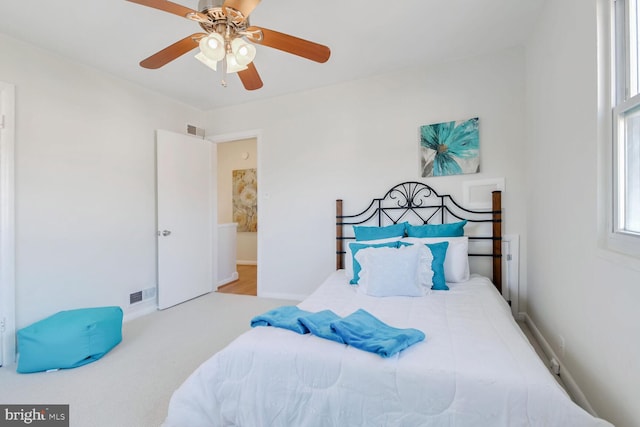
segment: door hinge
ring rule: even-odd
[[[507,254],[506,259],[508,261],[512,261],[512,259],[513,259],[511,254]]]
[[[3,114],[1,115],[0,116],[0,129],[4,129],[5,127],[5,115]]]
[[[6,326],[6,320],[7,319],[4,318],[0,319],[0,333],[1,333],[5,332]]]

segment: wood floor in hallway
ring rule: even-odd
[[[218,288],[217,292],[224,293],[250,295],[257,296],[257,265],[237,265],[237,271],[239,276],[238,280],[224,285]]]

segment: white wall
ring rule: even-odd
[[[16,305],[18,328],[61,310],[98,305],[120,305],[129,313],[128,293],[156,286],[155,199],[155,128],[184,132],[187,122],[200,126],[201,113],[197,110],[137,87],[0,34],[0,80],[16,84]]]
[[[257,166],[257,145],[256,138],[251,138],[236,141],[220,143],[217,144],[218,158],[218,223],[228,223],[233,222],[232,183],[232,171],[243,169],[255,169]],[[237,232],[237,259],[240,263],[251,264],[257,264],[257,232]],[[258,206],[258,224],[260,221],[260,206]],[[241,155],[248,152],[248,158],[244,159]]]
[[[260,263],[258,282],[260,295],[302,297],[313,291],[335,267],[335,198],[345,198],[345,214],[362,209],[371,198],[381,196],[392,186],[406,180],[419,180],[419,126],[426,124],[475,117],[480,117],[481,174],[426,179],[434,187],[461,197],[462,181],[506,176],[507,190],[504,199],[506,233],[525,234],[523,154],[524,150],[524,52],[516,48],[489,55],[440,65],[436,67],[413,69],[229,108],[218,109],[207,113],[206,128],[210,136],[259,129],[261,133],[258,156],[260,227],[258,253]]]
[[[528,310],[531,317],[559,355],[559,336],[564,337],[566,349],[563,362],[599,415],[619,426],[640,426],[640,410],[636,400],[640,394],[640,370],[636,367],[640,356],[640,324],[636,316],[640,292],[640,271],[623,265],[620,257],[598,247],[598,233],[603,217],[598,213],[607,208],[598,203],[605,198],[598,194],[599,183],[609,180],[599,167],[602,163],[600,144],[608,144],[609,140],[599,141],[598,134],[596,0],[557,0],[546,4],[527,52],[527,99],[529,138],[526,146],[528,235],[537,237],[528,240]]]

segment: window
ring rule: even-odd
[[[613,199],[612,232],[614,237],[635,240],[640,245],[640,25],[640,0],[614,0],[614,45],[613,100]]]

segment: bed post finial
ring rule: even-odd
[[[343,199],[337,199],[336,202],[336,269],[338,270],[344,268],[343,261],[343,242],[342,211],[343,213],[342,207]]]
[[[498,290],[502,293],[502,219],[501,212],[502,214],[501,201],[501,191],[492,191],[492,221],[493,229],[492,233],[493,247],[493,281]]]

